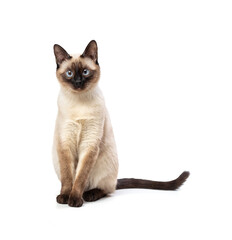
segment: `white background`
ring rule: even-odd
[[[231,239],[232,201],[231,193],[232,127],[232,29],[232,9],[230,1],[65,1],[2,1],[0,8],[1,35],[0,40],[0,180],[0,239],[180,239]],[[120,163],[119,177],[137,177],[164,181],[174,179],[184,170],[190,170],[191,176],[180,190],[172,192],[145,190],[121,190],[98,202],[84,204],[82,208],[74,208],[58,205],[55,199],[60,189],[60,184],[53,169],[51,151],[54,125],[57,108],[56,101],[59,88],[55,75],[55,60],[53,52],[53,44],[58,43],[70,53],[81,53],[92,38],[98,42],[99,50],[99,61],[102,71],[101,85],[111,117],[118,148]]]

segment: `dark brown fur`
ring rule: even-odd
[[[57,69],[59,68],[61,63],[66,60],[69,59],[71,59],[71,56],[67,53],[65,49],[64,49],[60,46],[57,44],[55,44],[54,47],[54,53],[56,57]]]
[[[60,74],[61,78],[61,81],[70,85],[74,89],[76,89],[75,85],[73,85],[73,82],[78,78],[83,78],[83,83],[82,90],[89,84],[97,82],[99,77],[97,70],[92,70],[85,66],[84,59],[82,63],[81,61],[77,62],[71,63],[64,73]],[[82,76],[82,71],[83,73],[84,69],[88,69],[90,72],[88,76],[86,77]],[[74,77],[70,78],[67,77],[65,72],[69,70],[73,72],[73,76]]]
[[[92,40],[87,46],[84,52],[81,56],[82,57],[88,57],[94,61],[97,65],[99,65],[98,60],[98,49],[97,44],[95,40]]]
[[[189,177],[190,173],[186,171],[184,171],[177,179],[170,181],[166,182],[138,179],[129,178],[119,179],[118,180],[116,189],[119,190],[119,189],[134,188],[152,189],[167,190],[175,190],[179,188],[186,180]]]
[[[84,192],[83,197],[84,200],[88,202],[90,202],[98,200],[106,196],[106,195],[103,190],[96,188],[94,189],[92,189],[88,191]]]

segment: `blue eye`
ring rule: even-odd
[[[82,74],[85,76],[86,76],[91,72],[87,69],[84,69]]]
[[[69,70],[67,72],[66,70],[66,75],[69,79],[70,78],[73,76],[73,72]]]

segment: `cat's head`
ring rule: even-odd
[[[57,68],[56,74],[59,82],[60,82],[61,86],[74,92],[82,92],[87,91],[95,87],[100,77],[100,68],[98,62],[98,50],[96,41],[92,40],[87,46],[83,54],[75,55],[70,55],[60,46],[56,44],[54,46],[54,52],[56,60]]]

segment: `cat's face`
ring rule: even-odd
[[[94,87],[97,83],[100,77],[100,68],[98,62],[97,44],[93,39],[88,45],[82,55],[70,55],[60,46],[56,44],[54,46],[54,52],[56,59],[57,66],[57,70],[56,74],[59,81],[62,87],[67,88],[74,92],[82,92],[87,91]]]

